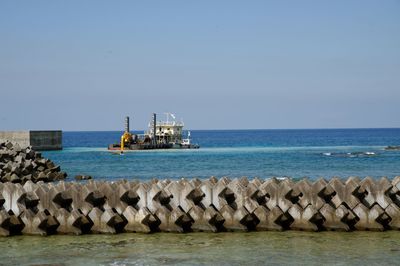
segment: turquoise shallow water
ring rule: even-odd
[[[289,265],[398,265],[400,258],[400,232],[353,232],[349,233],[329,232],[313,233],[289,231],[285,232],[218,233],[217,234],[201,233],[179,234],[163,233],[146,235],[140,234],[66,236],[34,237],[13,237],[0,239],[0,263],[4,265]]]
[[[108,144],[117,141],[121,132],[65,132],[63,137],[65,150],[61,151],[45,152],[44,155],[52,159],[62,167],[72,177],[78,174],[88,174],[100,179],[136,178],[135,179],[196,177],[205,178],[212,176],[223,177],[221,176],[239,177],[244,176],[266,178],[274,176],[289,176],[295,178],[307,176],[313,179],[323,176],[327,178],[334,176],[346,177],[351,176],[393,177],[400,174],[400,151],[385,151],[384,147],[388,145],[400,145],[400,129],[334,129],[330,130],[252,130],[192,131],[193,140],[201,145],[200,150],[180,150],[142,151],[127,153],[122,156],[108,152],[106,148]]]

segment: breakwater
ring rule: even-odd
[[[154,180],[147,182],[132,181],[104,182],[90,181],[86,183],[67,182],[49,183],[28,181],[24,184],[4,183],[0,184],[1,203],[0,220],[0,235],[6,236],[18,234],[35,235],[66,234],[141,232],[178,232],[201,231],[213,232],[228,231],[269,231],[294,230],[317,231],[329,230],[336,231],[369,230],[379,231],[400,229],[400,177],[390,180],[383,178],[376,180],[369,178],[362,179],[351,177],[346,180],[335,178],[329,180],[321,179],[312,182],[306,179],[295,182],[289,179],[282,180],[272,179],[262,180],[257,178],[250,180],[246,178],[235,179],[211,177],[207,180]]]
[[[30,146],[25,146],[7,141],[7,142],[0,143],[0,182],[24,183],[28,181],[39,182],[37,181],[49,182],[66,179],[67,175],[65,172],[62,172],[60,166],[55,164],[53,161],[42,157],[41,153],[36,151]]]

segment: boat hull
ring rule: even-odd
[[[129,150],[155,150],[174,149],[199,149],[200,147],[199,145],[195,144],[184,145],[182,144],[134,144],[124,147],[124,151]],[[117,151],[121,150],[121,148],[119,144],[112,144],[108,146],[108,150]]]

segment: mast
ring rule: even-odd
[[[125,119],[125,132],[130,132],[130,125],[129,116],[126,116]]]
[[[156,113],[153,113],[153,144],[155,145],[157,143],[156,140]]]

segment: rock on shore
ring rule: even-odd
[[[42,157],[40,153],[33,150],[32,147],[22,147],[18,144],[15,144],[11,142],[0,143],[0,182],[24,183],[28,181],[31,181],[35,183],[39,181],[48,182],[65,179],[67,175],[65,172],[61,172],[60,166],[55,165],[51,160]]]
[[[92,179],[92,176],[88,175],[76,175],[75,178],[75,180],[79,181],[84,180],[88,180]]]

